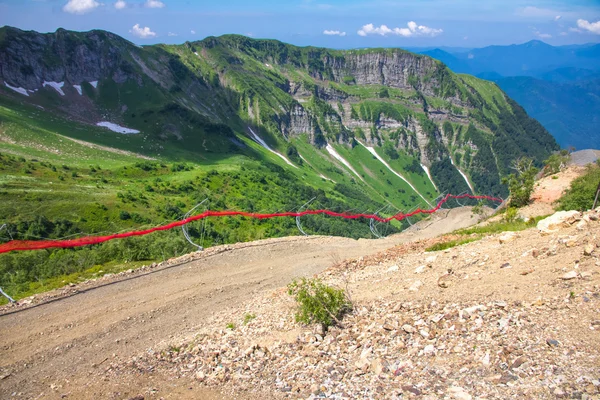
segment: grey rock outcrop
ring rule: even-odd
[[[125,53],[134,49],[134,45],[115,35],[104,31],[92,31],[84,33],[75,33],[60,29],[52,34],[42,34],[34,32],[24,32],[14,28],[6,27],[6,34],[1,43],[0,60],[0,78],[11,85],[31,90],[42,88],[43,81],[54,82],[67,82],[71,84],[80,84],[84,82],[96,81],[106,77],[111,77],[118,83],[125,82],[132,74],[130,64],[125,61]]]

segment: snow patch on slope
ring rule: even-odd
[[[135,134],[140,133],[140,131],[133,129],[127,128],[110,122],[104,121],[100,122],[99,122],[95,125],[102,127],[106,127],[112,131],[123,134]]]
[[[72,86],[76,89],[80,96],[81,94],[82,96],[82,89],[81,85],[74,85]]]
[[[413,190],[416,193],[428,204],[431,206],[431,203],[423,196],[420,193],[406,178],[391,168],[391,166],[377,153],[373,147],[367,146],[363,143],[361,141],[357,140],[359,144],[360,144],[364,147],[374,156],[391,172],[408,184]]]
[[[458,171],[462,176],[469,187],[473,195],[475,193],[474,189],[467,177],[465,173],[459,168],[455,165],[453,160],[452,157],[450,157],[451,163]]]
[[[298,168],[285,157],[281,154],[274,150],[261,138],[250,128],[249,129],[251,134],[256,142],[257,142],[263,147],[269,151],[273,153],[284,160],[286,163],[295,168]]]
[[[423,170],[424,170],[428,177],[430,181],[437,191],[439,192],[439,190],[437,186],[433,180],[430,172],[429,168],[423,164],[420,164]]]
[[[94,88],[97,88],[98,84],[98,81],[93,81],[89,82]]]
[[[64,81],[62,82],[52,82],[44,81],[43,83],[43,87],[49,86],[53,88],[62,96],[66,95],[62,89],[62,88],[64,85]]]
[[[27,90],[21,87],[15,87],[10,85],[6,82],[5,81],[5,86],[10,89],[14,91],[29,97],[29,95],[27,92]]]
[[[332,156],[343,164],[355,174],[360,180],[364,182],[364,180],[353,168],[330,144],[327,144],[326,149],[331,156]]]

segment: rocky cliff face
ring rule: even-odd
[[[31,90],[42,88],[43,82],[66,82],[79,85],[83,82],[97,81],[107,77],[112,77],[116,83],[122,83],[133,76],[131,68],[124,60],[133,45],[113,34],[102,31],[92,31],[80,34],[66,31],[61,29],[52,34],[40,34],[36,32],[24,32],[14,28],[4,28],[5,32],[0,41],[0,78],[11,85]]]
[[[343,82],[345,78],[352,77],[357,85],[372,85],[376,84],[403,89],[412,89],[414,84],[410,82],[411,77],[424,76],[435,69],[436,63],[433,59],[402,51],[393,51],[371,52],[363,53],[356,51],[348,51],[344,57],[325,57],[323,61],[326,67],[331,69],[336,82]],[[438,83],[433,81],[421,87],[423,91],[429,94],[433,94],[432,88]]]

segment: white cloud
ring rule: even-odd
[[[132,34],[142,39],[144,39],[151,38],[156,36],[156,33],[152,31],[149,27],[145,27],[141,28],[139,24],[135,24],[130,31]]]
[[[569,33],[562,31],[564,32],[560,32],[560,36],[567,36],[568,34]]]
[[[517,16],[536,18],[555,18],[558,14],[556,10],[541,8],[536,7],[532,6],[528,6],[526,7],[517,9],[516,12]]]
[[[74,14],[83,14],[91,11],[102,4],[94,0],[70,0],[63,6],[63,11]]]
[[[377,27],[372,24],[365,25],[357,32],[359,36],[378,35],[384,36],[393,35],[408,37],[428,36],[433,37],[441,34],[443,30],[420,25],[413,21],[407,22],[407,28],[389,28],[388,26],[384,25]]]
[[[571,27],[569,29],[570,32],[582,33],[583,31],[577,28]]]
[[[324,35],[335,36],[339,36],[343,37],[346,36],[346,32],[342,32],[338,30],[324,30],[323,33]]]
[[[463,40],[467,40],[470,38],[468,36],[464,36]]]
[[[555,16],[554,20],[557,21],[561,19],[563,17],[560,15],[556,15],[558,16]]]
[[[580,30],[584,30],[589,32],[592,33],[600,35],[600,20],[599,20],[595,22],[590,22],[586,20],[580,19],[577,21],[577,25]]]
[[[146,0],[144,6],[148,8],[161,8],[165,7],[165,5],[162,1],[158,0]]]
[[[127,6],[126,2],[122,0],[119,0],[114,3],[114,7],[119,10],[126,8]]]
[[[174,37],[179,35],[177,33],[169,32],[168,31],[168,36],[170,37]]]
[[[531,27],[535,36],[541,39],[547,39],[552,38],[552,35],[547,33],[543,33],[538,30],[537,28],[533,27]]]
[[[195,30],[191,30],[190,33],[194,35],[196,34],[196,31]]]

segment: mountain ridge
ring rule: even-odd
[[[105,119],[142,131],[148,146],[142,152],[174,145],[188,152],[195,142],[213,154],[244,151],[238,135],[249,137],[251,128],[275,151],[287,156],[302,170],[308,167],[300,161],[297,148],[314,160],[310,165],[311,173],[332,175],[319,166],[330,157],[322,150],[328,143],[350,161],[369,187],[382,184],[368,165],[355,137],[375,148],[385,159],[434,199],[437,185],[442,192],[469,189],[460,173],[472,180],[477,191],[501,195],[508,194],[500,182],[514,158],[528,154],[539,164],[557,146],[547,132],[494,84],[454,74],[442,63],[431,58],[399,49],[336,50],[314,47],[297,47],[273,40],[257,40],[238,35],[226,35],[178,45],[137,46],[114,34],[97,30],[79,33],[61,30],[51,34],[41,34],[5,27],[0,30],[0,77],[3,81],[3,94],[89,124]],[[352,173],[340,163],[334,176],[352,181]],[[426,167],[434,171],[431,183],[418,183]],[[310,147],[303,145],[302,135],[307,135]],[[422,168],[408,167],[416,161]],[[14,90],[23,89],[27,97]],[[156,156],[157,150],[146,155]]]

